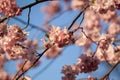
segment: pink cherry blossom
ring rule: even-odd
[[[5,15],[7,17],[15,16],[16,15],[20,15],[21,11],[21,10],[16,4],[16,0],[0,0],[0,6],[1,4],[0,9],[0,13]]]
[[[62,52],[62,48],[60,48],[55,45],[56,46],[52,46],[48,51],[45,52],[46,59],[47,57],[49,59],[58,57],[61,53]]]
[[[22,41],[26,40],[26,34],[27,36],[26,32],[23,31],[19,26],[15,25],[10,25],[12,26],[8,27],[7,31],[8,29],[8,33],[7,36],[10,37],[13,42],[16,41],[14,42],[18,41]]]
[[[48,34],[49,35],[49,39],[52,43],[57,45],[58,47],[62,47],[74,41],[73,35],[71,32],[70,34],[67,28],[66,28],[63,30],[62,31],[60,27],[58,27],[52,26]]]
[[[75,80],[76,76],[77,75],[79,70],[76,70],[75,68],[76,66],[73,67],[68,65],[64,65],[66,66],[63,66],[62,72],[65,76],[62,77],[62,80]]]
[[[101,62],[96,58],[92,57],[85,55],[87,54],[83,54],[79,57],[78,61],[78,65],[80,69],[80,73],[84,72],[85,73],[86,73],[97,70],[98,68],[98,64]]]
[[[0,37],[2,37],[7,34],[7,25],[8,27],[7,23],[0,23]]]

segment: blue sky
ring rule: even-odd
[[[63,65],[67,64],[71,65],[77,62],[77,59],[79,56],[83,51],[81,48],[74,45],[69,46],[65,47],[65,49],[62,53],[62,55],[61,55],[53,61],[52,59],[50,60],[48,60],[44,57],[42,57],[42,62],[40,66],[34,69],[29,70],[26,74],[27,75],[31,76],[33,80],[61,80],[61,76],[62,76],[61,72],[62,66],[65,66]],[[44,20],[44,13],[41,12],[40,8],[46,4],[46,1],[45,3],[41,3],[33,7],[32,7],[30,23],[31,23],[39,27],[43,24]],[[51,22],[50,24],[58,26],[69,26],[70,24],[77,14],[77,11],[68,11],[70,12],[66,12],[58,18]],[[79,78],[82,77],[84,78],[88,76],[89,75],[96,75],[94,76],[99,77],[103,75],[103,73],[105,73],[108,69],[108,65],[104,66],[104,63],[99,65],[99,69],[95,72],[97,73],[92,72],[87,74],[81,74],[77,77]],[[44,34],[41,33],[43,32],[41,32],[34,34],[36,31],[37,30],[34,29],[30,30],[28,39],[36,39],[40,40],[43,36],[44,38]],[[5,69],[10,73],[15,73],[16,69],[15,71],[15,61],[10,61],[8,64],[8,61],[5,65]],[[17,0],[17,3],[19,6],[23,6],[35,1],[36,0]],[[25,21],[27,21],[27,17],[28,9],[27,9],[23,11],[21,16],[19,16],[19,18]],[[21,22],[14,20],[16,19],[10,19],[10,24],[17,24],[21,26],[22,27],[26,26],[25,25],[20,23]],[[118,80],[118,78],[120,78],[117,74],[113,73],[112,73],[110,77],[114,77],[114,80]],[[45,70],[43,70],[44,68],[48,64],[51,63]],[[39,72],[39,75],[35,76],[34,75],[38,72]],[[29,31],[29,28],[28,28],[25,30]],[[44,71],[40,72],[38,71],[40,71],[42,70]],[[91,49],[94,49],[94,45],[93,48]],[[97,75],[95,74],[100,73]],[[118,69],[119,68],[115,69],[118,70]]]

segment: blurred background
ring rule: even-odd
[[[29,31],[28,39],[37,40],[39,41],[39,45],[40,47],[44,45],[43,44],[41,41],[42,38],[44,38],[47,30],[50,25],[53,25],[63,27],[61,28],[67,27],[69,26],[79,12],[78,10],[70,10],[64,7],[66,7],[65,1],[64,3],[63,0],[59,0],[60,9],[61,10],[56,13],[50,14],[45,13],[44,7],[48,5],[52,1],[48,1],[46,2],[40,3],[36,5],[31,8],[30,19],[30,25],[25,29],[28,33]],[[52,59],[48,59],[44,56],[41,57],[40,61],[41,61],[40,65],[36,67],[29,70],[25,75],[29,76],[34,80],[61,80],[61,78],[63,75],[61,72],[63,66],[67,64],[70,65],[74,64],[77,62],[77,58],[85,51],[82,48],[75,45],[70,45],[65,47],[64,48],[64,49],[58,57]],[[97,71],[88,73],[86,74],[83,73],[78,75],[77,78],[86,78],[90,75],[95,76],[99,78],[103,76],[110,68],[110,66],[106,63],[104,62],[99,65],[99,69]],[[9,24],[16,24],[22,27],[23,27],[27,24],[28,14],[28,9],[25,9],[22,13],[22,15],[12,18],[10,18]],[[16,72],[16,61],[11,60],[5,63],[5,70],[11,74],[15,74]],[[120,78],[120,69],[118,66],[110,75],[110,80],[119,80]],[[22,7],[31,3],[35,2],[35,0],[17,0],[17,4],[21,7]],[[95,51],[93,50],[97,47],[95,45],[91,46],[91,50]],[[106,26],[102,29],[104,30],[108,27],[106,27],[107,24],[102,23],[103,26]],[[77,21],[76,23],[79,23],[83,16],[81,16]],[[41,53],[42,51],[42,49],[40,49],[39,48],[38,53]],[[56,0],[52,0],[55,2],[56,4]],[[120,14],[119,11],[118,14]],[[47,14],[48,16],[45,15]]]

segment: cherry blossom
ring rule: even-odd
[[[49,37],[50,42],[58,46],[58,47],[62,47],[72,42],[74,42],[73,34],[68,32],[67,28],[66,28],[63,30],[62,31],[60,27],[58,27],[52,26],[48,34],[48,39]]]
[[[24,64],[26,62],[23,62],[17,63],[17,69],[18,71],[23,67],[23,70],[21,71],[24,71],[28,69],[30,66],[31,68],[31,66],[33,63],[33,61],[27,61],[25,65]],[[33,67],[35,68],[36,67],[42,62],[38,61]],[[24,65],[24,68],[23,66]]]
[[[72,0],[72,1],[71,5],[72,9],[77,10],[75,9],[80,9],[85,5],[85,1],[87,0]]]
[[[62,72],[65,76],[62,77],[62,80],[75,80],[75,75],[79,74],[78,73],[78,70],[75,70],[74,67],[68,66],[70,65],[66,65],[64,66],[63,67]]]
[[[43,44],[40,44],[40,48],[39,46],[39,42],[34,40],[29,40],[27,39],[28,33],[24,30],[20,28],[22,27],[14,24],[10,25],[9,26],[9,21],[10,20],[6,21],[5,20],[10,18],[11,17],[17,16],[21,14],[23,8],[24,9],[31,8],[35,5],[42,1],[47,1],[45,0],[37,0],[33,3],[22,7],[21,8],[17,6],[16,1],[17,0],[0,0],[0,14],[5,17],[0,19],[0,69],[1,74],[0,75],[0,80],[12,80],[14,76],[15,75],[8,74],[4,69],[4,64],[6,61],[13,60],[20,60],[20,64],[19,62],[16,67],[18,72],[21,71],[15,76],[19,76],[19,74],[25,73],[24,71],[28,71],[33,64],[33,68],[37,67],[41,62],[39,59],[43,56],[45,56],[45,59],[54,59],[61,55],[63,48],[69,46],[67,45],[72,44],[78,47],[82,48],[83,51],[79,58],[78,56],[77,62],[71,65],[64,65],[61,72],[63,74],[62,79],[63,80],[76,80],[78,75],[82,73],[87,73],[92,72],[97,70],[100,63],[104,61],[105,62],[111,65],[112,63],[112,67],[110,71],[103,76],[100,80],[110,80],[106,77],[108,76],[109,77],[111,72],[114,68],[114,64],[117,65],[120,61],[120,46],[119,42],[120,26],[120,19],[119,15],[118,10],[120,10],[120,0],[77,0],[51,1],[47,3],[49,4],[42,7],[42,11],[47,15],[43,24],[44,29],[46,29],[46,35],[47,36],[42,39]],[[65,27],[54,26],[54,24],[50,27],[49,27],[50,20],[52,20],[52,16],[55,19],[53,16],[67,9],[67,11],[74,10],[72,11],[76,10],[80,11],[79,15],[76,17],[68,28]],[[88,76],[87,78],[82,78],[77,80],[97,80],[98,78],[94,76]],[[21,75],[19,79],[20,80],[24,79],[27,80],[32,80],[30,76],[23,76],[21,79]],[[79,21],[78,17],[81,18],[81,14],[83,19],[82,23],[78,24]],[[60,1],[64,3],[61,5]],[[29,20],[31,19],[28,19],[28,26],[29,24]],[[66,5],[66,9],[64,6],[62,5]],[[64,19],[60,21],[64,22]],[[74,25],[78,25],[75,28]],[[71,30],[67,29],[71,27]],[[93,48],[95,44],[96,48]],[[30,17],[29,15],[28,13],[28,17]],[[45,28],[46,26],[47,24],[47,28]],[[108,25],[103,25],[106,24]],[[41,54],[38,53],[40,52]]]
[[[12,80],[12,79],[11,75],[6,72],[2,69],[0,69],[1,74],[0,75],[0,80]]]
[[[85,55],[87,54],[83,54],[79,57],[78,61],[78,65],[80,69],[81,74],[83,71],[85,73],[97,70],[98,68],[98,64],[101,62],[96,58],[92,57]]]
[[[26,34],[27,36],[26,32],[23,31],[20,27],[16,25],[11,25],[13,26],[8,27],[8,32],[7,36],[10,37],[11,37],[12,41],[16,41],[14,42],[19,41],[21,41],[19,42],[26,40]]]
[[[116,22],[112,22],[109,26],[108,29],[108,33],[114,35],[115,35],[120,33],[120,24]]]
[[[7,25],[8,27],[7,23],[1,23],[0,26],[0,37],[2,37],[7,34]]]
[[[59,12],[61,9],[59,5],[59,1],[53,1],[49,3],[50,4],[42,8],[42,11],[48,14],[49,17],[50,15],[50,17],[54,15],[54,14]]]
[[[60,48],[56,46],[52,46],[49,50],[45,52],[46,59],[47,57],[49,59],[58,57],[61,53],[62,52],[62,48]]]
[[[102,14],[107,12],[107,10],[111,10],[114,6],[114,0],[105,0],[107,1],[103,0],[95,0],[91,7],[93,9],[98,12]]]
[[[1,4],[0,9],[0,13],[5,15],[7,17],[11,17],[16,15],[20,15],[21,14],[21,10],[16,4],[16,0],[0,0],[0,6]]]

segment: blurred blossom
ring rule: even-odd
[[[62,78],[62,80],[75,80],[77,73],[78,75],[78,70],[75,70],[74,67],[68,65],[64,65],[66,66],[63,66],[62,72],[64,75]],[[77,71],[77,72],[76,73],[76,71]]]
[[[103,21],[107,22],[115,18],[117,16],[116,12],[117,14],[116,10],[113,11],[109,10],[104,14],[99,14],[99,16]]]
[[[92,10],[87,10],[85,14],[85,22],[84,26],[87,28],[85,29],[92,30],[95,28],[99,29],[98,30],[102,29],[100,27],[99,18],[98,14],[95,14],[97,13]],[[95,16],[90,16],[93,15]]]
[[[93,10],[102,14],[107,12],[108,10],[112,10],[114,7],[114,0],[95,0],[91,7],[89,7],[93,9]]]
[[[61,8],[60,9],[59,1],[55,0],[57,1],[52,1],[47,5],[43,7],[42,8],[43,13],[44,12],[50,17],[59,12],[60,12]]]
[[[98,66],[100,62],[97,58],[92,57],[85,55],[87,54],[82,54],[78,59],[78,65],[80,69],[80,73],[84,72],[85,73],[91,72],[97,70],[98,68]]]
[[[12,16],[20,15],[22,10],[17,6],[16,1],[17,0],[0,0],[0,6],[1,4],[0,9],[0,13],[6,16],[7,17],[14,17]]]
[[[34,61],[29,61],[29,60],[26,62],[25,61],[22,61],[23,62],[17,63],[17,71],[20,71],[21,70],[21,72],[23,72],[28,69],[33,65],[34,62],[36,60],[34,59]],[[33,68],[37,67],[42,62],[39,61],[32,67]],[[24,64],[24,63],[26,63]],[[22,69],[22,70],[21,69]]]
[[[7,23],[3,23],[5,22],[1,23],[0,24],[0,37],[2,37],[7,34],[7,25],[8,27]]]
[[[85,3],[86,0],[72,0],[71,5],[72,9],[76,10],[77,9],[82,9],[84,7]]]
[[[45,56],[49,59],[58,57],[61,53],[62,52],[62,48],[60,48],[56,46],[52,46],[49,50],[45,52]]]
[[[120,19],[118,14],[117,14],[120,9],[120,0],[63,0],[64,4],[60,4],[61,0],[57,0],[55,1],[51,1],[46,5],[42,7],[42,11],[46,14],[45,17],[45,21],[43,24],[44,28],[49,33],[46,33],[46,37],[42,39],[43,44],[44,48],[48,49],[44,54],[47,59],[55,58],[61,55],[63,50],[64,46],[71,44],[76,44],[76,45],[81,47],[83,50],[85,54],[81,54],[78,58],[76,63],[72,65],[67,65],[67,64],[63,66],[61,73],[63,73],[62,80],[76,80],[77,76],[81,73],[88,73],[97,70],[100,63],[100,62],[104,61],[108,63],[113,64],[117,63],[120,59],[120,45],[118,44],[114,44],[117,39],[119,39],[120,29]],[[7,23],[3,22],[4,23],[0,23],[0,80],[13,80],[11,79],[15,76],[14,75],[8,74],[4,69],[4,63],[9,60],[20,60],[22,61],[17,64],[17,71],[20,71],[20,73],[30,68],[38,58],[37,49],[39,48],[38,44],[39,44],[37,40],[28,40],[27,37],[27,32],[23,30],[20,26],[14,24],[9,26]],[[77,10],[81,11],[86,5],[89,5],[85,11],[83,11],[84,15],[83,19],[84,19],[83,23],[80,25],[76,27],[75,24],[71,27],[71,31],[70,32],[68,28],[61,29],[61,27],[57,26],[52,26],[48,28],[50,20],[55,19],[53,16],[58,13],[62,12],[63,8],[65,8],[65,10]],[[17,0],[0,0],[0,14],[2,14],[7,18],[16,16],[21,14],[22,10],[17,6],[16,1]],[[82,78],[77,80],[97,80],[97,78],[92,76],[88,76],[87,78]],[[28,76],[24,76],[24,77],[18,79],[21,80],[32,80],[32,78]],[[42,61],[38,61],[32,68],[34,68],[38,66],[41,62]],[[105,28],[101,22],[108,24],[104,26],[106,26]],[[91,48],[95,46],[92,44],[96,44],[96,48]],[[92,49],[96,49],[95,50],[94,54]],[[110,80],[107,78],[103,79],[106,80]],[[40,57],[42,56],[39,53]]]
[[[70,43],[74,42],[73,34],[69,32],[67,28],[63,28],[65,29],[63,31],[60,27],[52,26],[50,29],[49,34],[48,32],[48,37],[50,41],[50,43],[52,43],[58,46],[58,47],[62,47]],[[48,43],[44,41],[45,45],[47,43],[48,45]]]
[[[31,40],[31,41],[26,40],[27,35],[25,31],[24,31],[17,25],[13,25],[9,26],[5,23],[1,23],[0,26],[1,24],[1,30],[3,29],[3,31],[1,31],[1,35],[2,38],[0,40],[0,47],[1,45],[0,50],[1,54],[6,53],[7,60],[8,59],[14,59],[14,60],[22,58],[26,59],[30,59],[29,60],[36,57],[36,55],[35,55],[37,51],[36,52],[37,48],[37,42]],[[4,28],[2,28],[3,26]]]
[[[108,28],[108,33],[114,35],[119,34],[120,32],[120,24],[115,22],[111,22]]]

